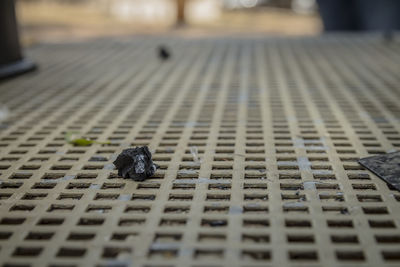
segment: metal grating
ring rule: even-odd
[[[3,121],[0,134],[0,260],[3,266],[141,266],[145,267],[192,266],[400,266],[400,194],[357,163],[359,157],[389,152],[400,148],[400,75],[400,46],[396,43],[386,43],[377,36],[348,36],[293,39],[206,39],[196,40],[153,38],[98,40],[94,42],[38,45],[28,51],[30,57],[39,62],[42,71],[0,84],[1,101],[11,109],[10,117]],[[154,159],[161,167],[155,177],[140,183],[118,178],[111,162],[123,148],[147,144],[154,152]],[[113,144],[75,147],[65,143],[64,136],[67,131],[78,131],[96,140],[111,140]],[[155,51],[158,44],[168,44],[173,54],[171,61],[159,62]]]

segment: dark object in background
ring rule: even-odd
[[[14,0],[1,0],[0,3],[0,79],[8,78],[13,76],[27,72],[35,69],[36,65],[32,61],[23,58],[20,46],[17,27],[16,17],[15,13]]]
[[[318,0],[319,9],[323,22],[325,31],[383,31],[400,30],[400,1],[396,0]]]
[[[400,191],[400,152],[393,152],[395,153],[390,153],[382,155],[374,156],[361,159],[359,161],[360,164],[368,169],[399,191]]]
[[[152,162],[152,156],[147,146],[143,147],[139,147],[127,149],[123,150],[121,153],[113,163],[118,170],[118,175],[126,178],[130,178],[137,181],[142,181],[154,174],[158,166]]]
[[[170,58],[171,54],[169,50],[164,46],[159,46],[158,49],[159,58],[163,60],[168,60]]]

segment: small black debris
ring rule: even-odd
[[[160,59],[164,60],[168,60],[170,58],[171,54],[169,50],[170,49],[168,49],[164,46],[159,46],[158,49],[158,54]]]
[[[147,146],[143,147],[138,147],[134,148],[126,149],[121,152],[113,163],[118,170],[118,175],[126,178],[130,178],[137,181],[142,181],[154,174],[158,166],[152,162],[152,156]]]
[[[360,164],[368,169],[397,190],[400,191],[400,151],[396,152],[390,153],[387,154],[369,157],[361,159],[358,161]]]
[[[341,208],[340,213],[345,215],[350,213],[349,212],[347,209],[342,209]]]

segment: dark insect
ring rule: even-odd
[[[170,49],[168,49],[164,46],[159,46],[158,49],[158,54],[160,59],[164,60],[168,60],[170,58],[171,54],[169,50]]]

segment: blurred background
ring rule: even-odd
[[[173,0],[16,0],[16,8],[22,44],[26,46],[32,43],[46,41],[78,40],[110,36],[169,34],[194,37],[237,34],[254,35],[316,35],[322,31],[322,23],[317,11],[317,5],[316,0]],[[184,19],[180,17],[178,5],[182,5],[184,1]]]

